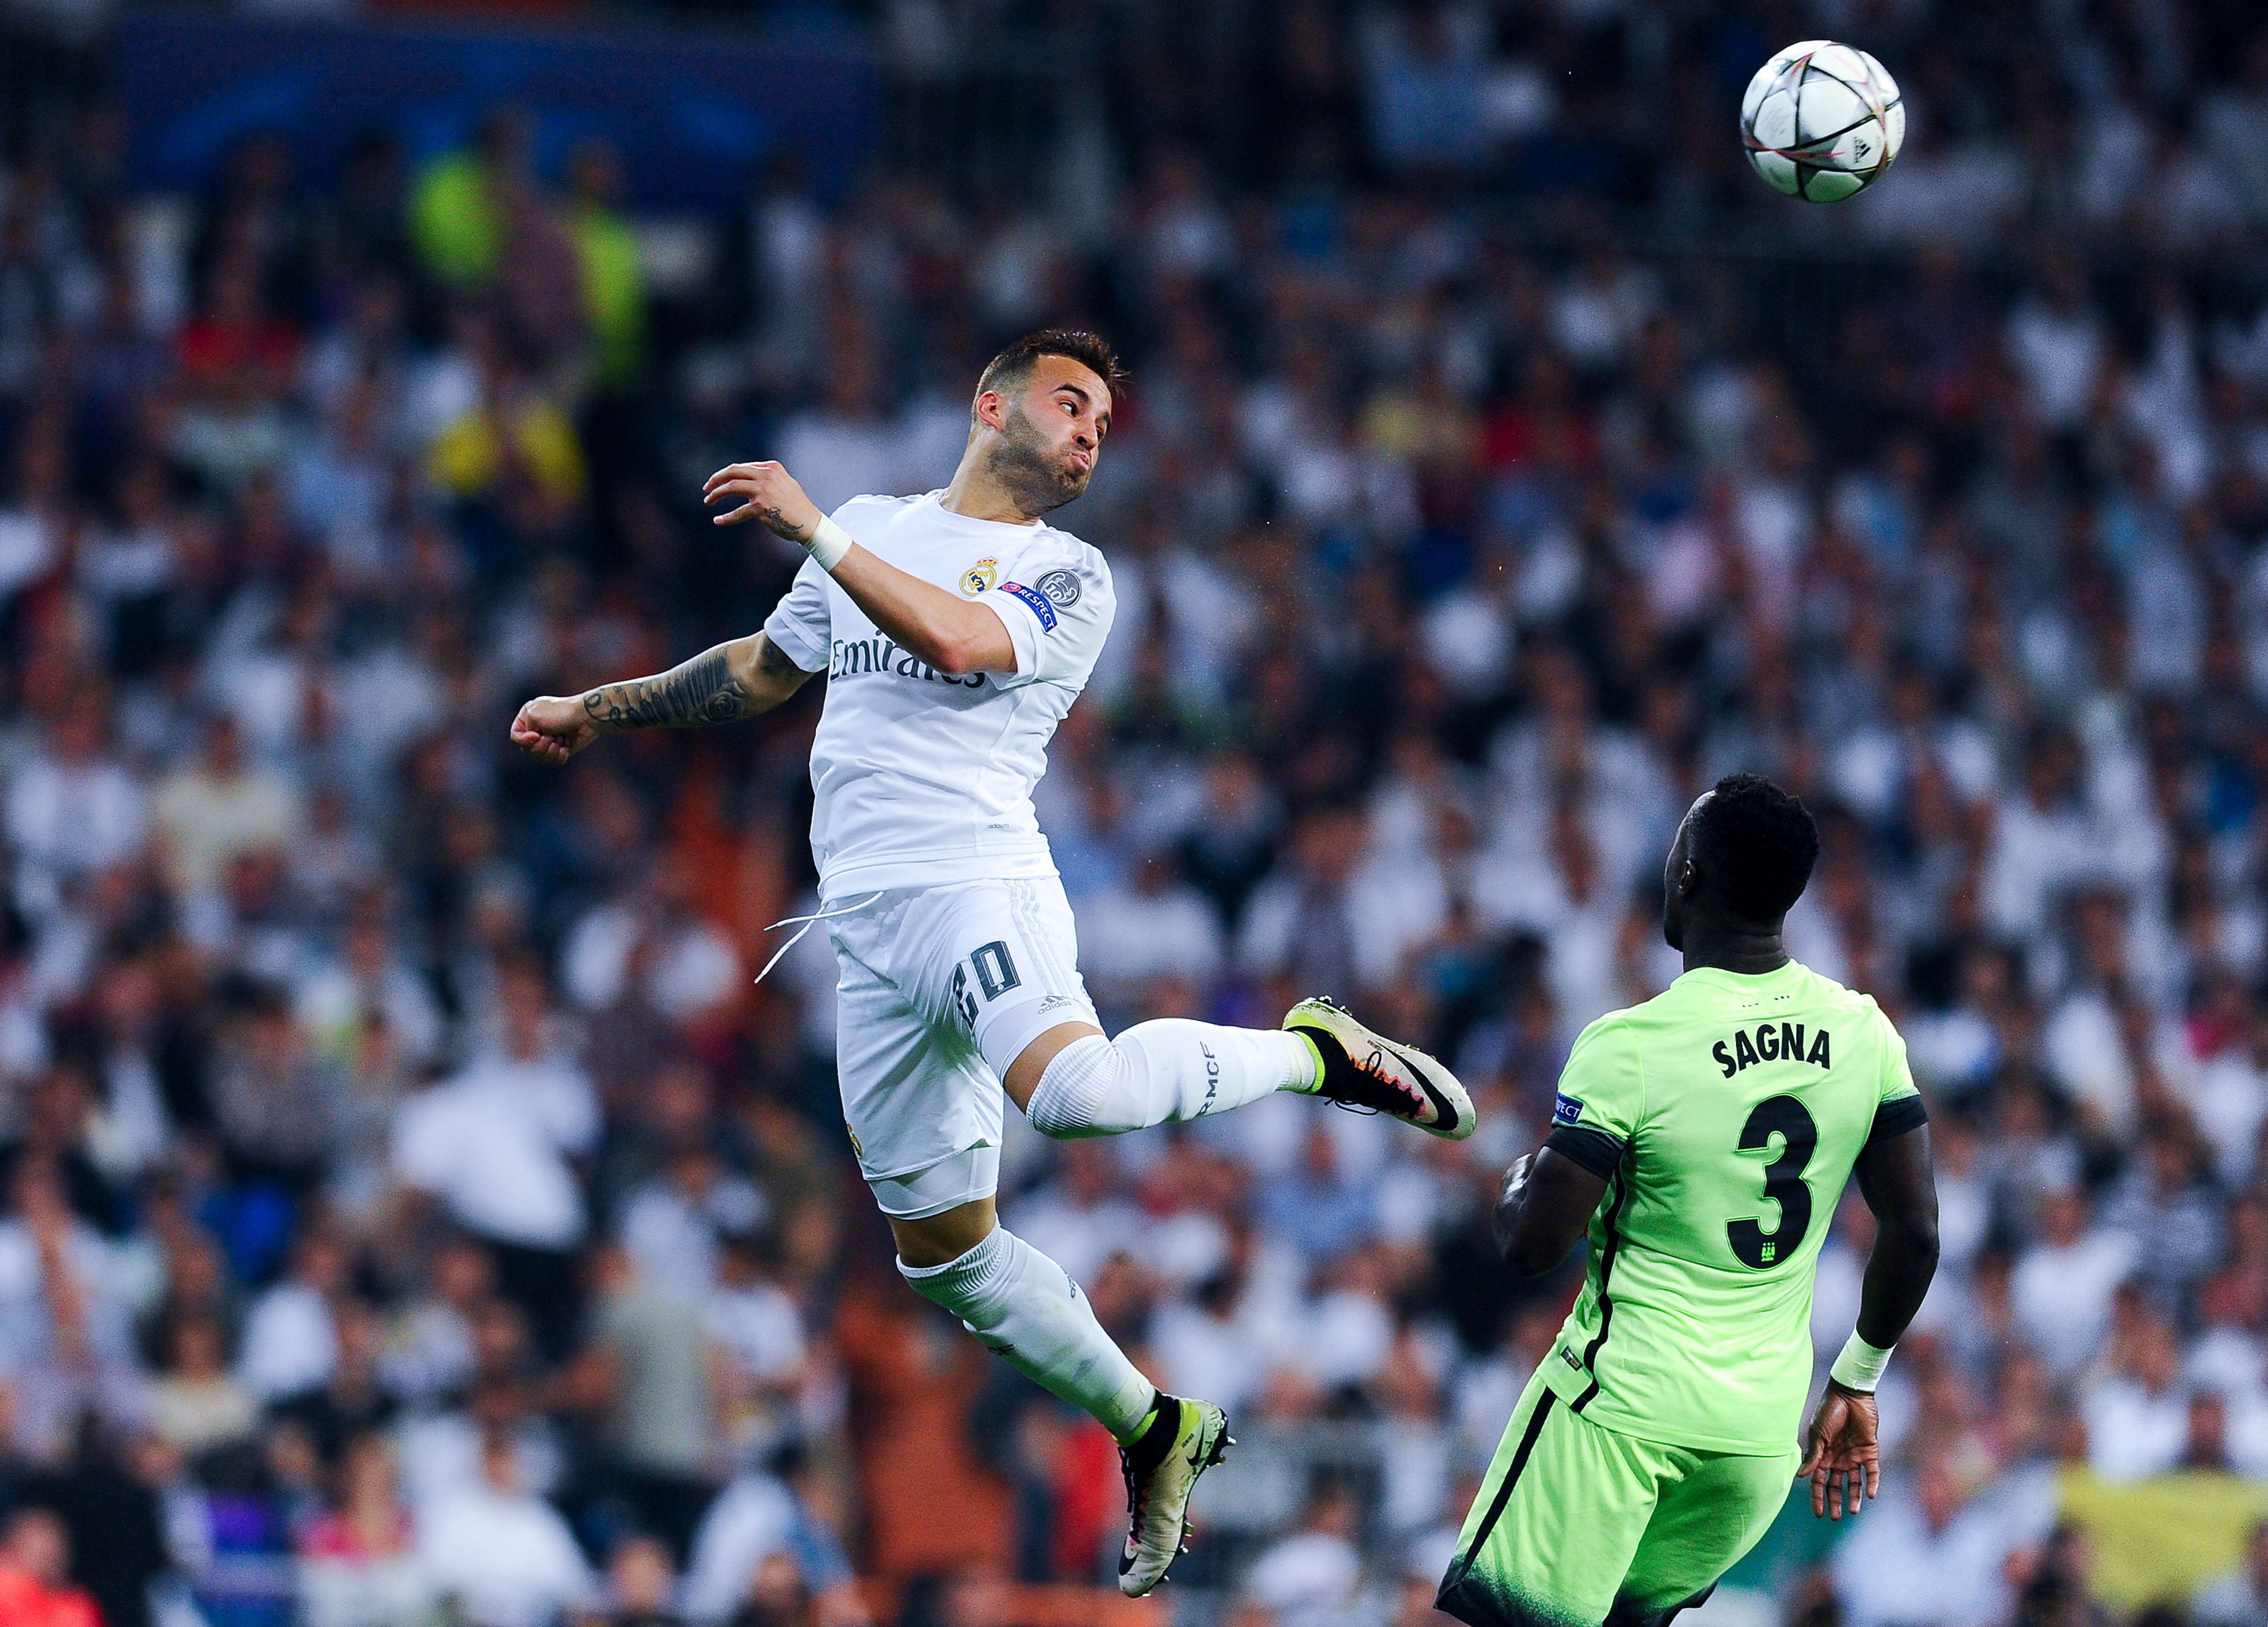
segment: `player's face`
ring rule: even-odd
[[[1005,401],[1000,438],[993,452],[994,468],[1008,484],[1027,490],[1049,509],[1069,502],[1082,494],[1092,477],[1110,425],[1112,400],[1108,387],[1092,370],[1068,357],[1039,357],[1025,386]]]
[[[1662,935],[1669,948],[1683,952],[1683,921],[1682,899],[1676,883],[1677,874],[1683,865],[1688,825],[1682,821],[1667,855],[1663,880]]]
[[[1689,861],[1692,820],[1713,791],[1703,793],[1689,809],[1676,830],[1665,861],[1662,927],[1664,939],[1671,949],[1682,952],[1688,890],[1683,880]]]

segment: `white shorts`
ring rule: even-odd
[[[869,1177],[870,1189],[881,1211],[895,1218],[910,1220],[930,1218],[981,1198],[992,1196],[998,1192],[1001,1157],[999,1146],[976,1146],[902,1177]]]
[[[836,1059],[846,1124],[862,1171],[888,1213],[917,1218],[994,1193],[1006,1102],[1000,1079],[1024,1048],[1044,1031],[1070,1021],[1101,1025],[1077,968],[1076,925],[1058,879],[1042,878],[961,883],[828,901],[844,912],[826,920],[839,964]],[[993,1149],[990,1159],[961,1157],[978,1148]]]

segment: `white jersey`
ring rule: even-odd
[[[1011,636],[1015,673],[945,676],[894,644],[815,562],[807,562],[763,628],[770,642],[804,670],[828,673],[829,683],[812,753],[813,846],[824,899],[856,892],[1056,875],[1054,863],[1031,802],[1053,732],[1085,686],[1111,627],[1116,602],[1108,568],[1099,550],[1052,526],[985,521],[950,512],[938,490],[916,497],[859,497],[843,504],[833,517],[854,540],[895,567],[995,609]]]

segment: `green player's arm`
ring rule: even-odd
[[[1861,1195],[1876,1220],[1876,1237],[1865,1270],[1857,1329],[1859,1338],[1882,1350],[1897,1343],[1920,1307],[1933,1277],[1939,1256],[1938,1209],[1928,1126],[1924,1123],[1904,1133],[1870,1139],[1854,1167]]]
[[[1934,1273],[1939,1251],[1937,1205],[1927,1125],[1918,1122],[1904,1131],[1871,1137],[1854,1167],[1863,1198],[1876,1218],[1877,1234],[1865,1270],[1857,1337],[1881,1350],[1897,1343],[1920,1307]],[[1874,1396],[1830,1378],[1808,1428],[1799,1478],[1808,1478],[1814,1514],[1837,1520],[1857,1513],[1866,1500],[1880,1494],[1881,1462],[1878,1410]]]
[[[561,763],[603,733],[647,728],[711,726],[756,716],[786,701],[814,674],[799,667],[761,632],[717,645],[665,673],[600,686],[576,696],[538,696],[523,705],[510,728],[512,741],[540,759]]]
[[[1519,1160],[1508,1173],[1492,1214],[1492,1230],[1499,1255],[1512,1270],[1526,1277],[1544,1275],[1557,1267],[1583,1233],[1607,1187],[1606,1179],[1547,1145],[1532,1157]]]

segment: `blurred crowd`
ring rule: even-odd
[[[1819,814],[1825,849],[1791,946],[1896,1016],[1934,1115],[1946,1263],[1885,1387],[1886,1498],[1850,1535],[1792,1520],[1702,1620],[1946,1627],[2268,1621],[2268,38],[2233,4],[1217,4],[1178,73],[1172,7],[1136,0],[1088,18],[1094,115],[1053,182],[970,191],[889,169],[833,210],[772,167],[736,217],[697,224],[703,275],[649,287],[657,239],[598,143],[536,165],[534,114],[507,107],[438,156],[374,133],[320,187],[281,136],[243,140],[196,196],[138,193],[96,68],[0,135],[0,1616],[63,1627],[1007,1623],[1023,1584],[1106,1582],[1124,1513],[1112,1447],[904,1289],[846,1151],[833,1091],[833,963],[815,934],[759,987],[770,924],[811,907],[806,762],[817,697],[738,729],[610,740],[559,771],[512,755],[504,727],[522,698],[659,669],[762,621],[798,556],[701,519],[700,478],[733,456],[778,456],[821,503],[943,482],[983,358],[1028,327],[1078,320],[1113,335],[1136,373],[1093,490],[1059,519],[1111,559],[1119,621],[1040,794],[1106,1020],[1184,1014],[1271,1027],[1292,998],[1325,991],[1452,1061],[1481,1104],[1481,1133],[1454,1146],[1285,1097],[1189,1130],[1053,1145],[1012,1124],[1002,1205],[1166,1386],[1223,1403],[1244,1436],[1174,1584],[1185,1618],[1298,1627],[1424,1622],[1475,1479],[1575,1285],[1506,1277],[1485,1227],[1501,1168],[1540,1138],[1572,1034],[1677,974],[1658,933],[1660,854],[1690,797],[1734,768],[1775,774]],[[1867,45],[1905,80],[1912,145],[1879,193],[1831,211],[1782,202],[1742,168],[1731,109],[1770,49],[1820,33]],[[976,9],[906,2],[848,16],[904,63],[967,61]],[[2136,1486],[2221,1543],[2161,1599],[2131,1576]],[[1852,1200],[1822,1257],[1814,1331],[1830,1355],[1852,1325],[1868,1225]],[[1232,70],[1252,87],[1242,124],[1206,88]]]

